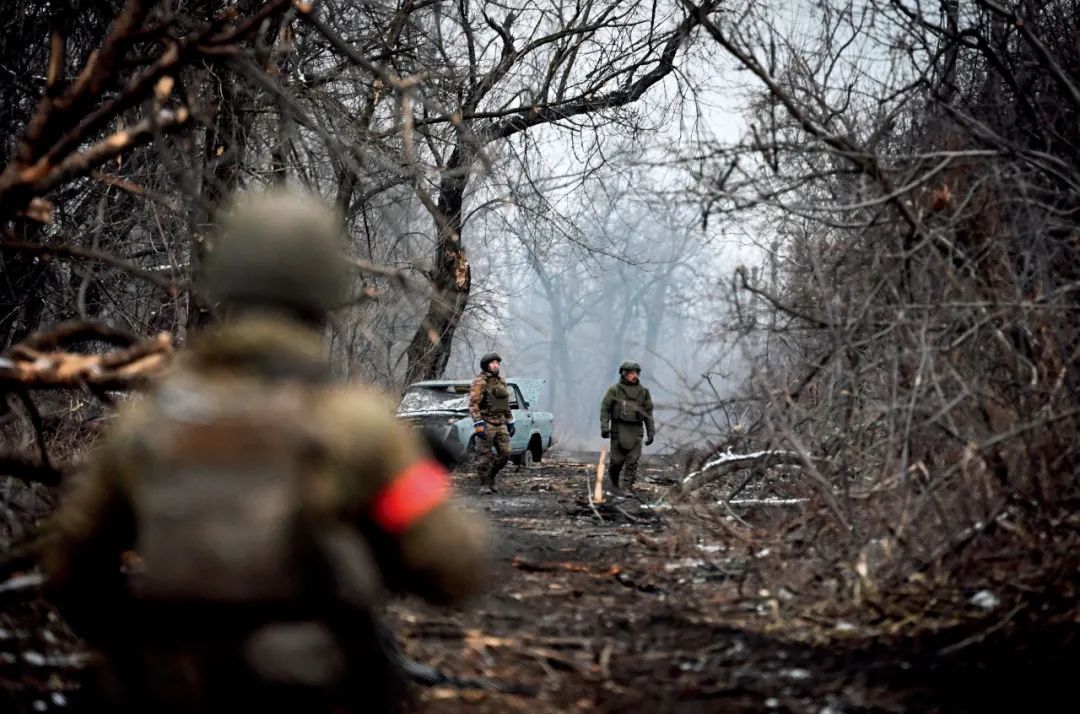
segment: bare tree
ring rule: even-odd
[[[1053,587],[1069,564],[1077,533],[1061,519],[1078,496],[1074,477],[1080,456],[1071,437],[1078,424],[1076,300],[1076,231],[1080,158],[1080,77],[1077,73],[1075,2],[1024,3],[1015,8],[981,0],[969,3],[942,3],[940,14],[905,2],[832,2],[800,7],[795,18],[774,15],[764,4],[746,3],[738,15],[713,15],[688,3],[715,44],[752,75],[762,90],[750,114],[750,134],[737,146],[716,146],[700,178],[712,219],[752,212],[765,228],[766,271],[736,273],[732,335],[761,336],[749,343],[760,366],[746,396],[753,398],[752,438],[800,455],[811,497],[840,530],[803,519],[803,543],[820,555],[853,564],[850,580],[897,597],[932,597],[911,585],[910,573],[946,569],[963,582],[991,584],[1018,598]],[[1017,549],[1013,574],[988,575],[987,558],[1006,543]],[[1054,543],[1032,544],[1020,533],[1044,532]],[[1052,566],[1028,568],[1032,556]]]
[[[543,125],[584,122],[587,128],[615,119],[618,110],[639,100],[648,90],[673,73],[677,57],[689,41],[699,20],[683,14],[677,7],[635,2],[581,2],[571,5],[523,2],[505,8],[505,16],[495,17],[463,1],[449,10],[437,4],[424,19],[413,14],[419,64],[412,71],[430,74],[424,90],[447,110],[435,113],[427,103],[418,106],[414,117],[411,102],[404,120],[416,135],[406,134],[409,152],[428,151],[434,173],[414,178],[413,187],[435,221],[436,237],[430,278],[434,292],[425,317],[409,344],[407,379],[440,375],[448,360],[454,336],[470,292],[471,277],[462,236],[467,192],[483,162],[483,152],[496,143]]]

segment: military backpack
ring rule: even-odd
[[[334,489],[331,465],[319,438],[302,419],[315,408],[310,392],[300,388],[221,390],[201,382],[169,383],[153,397],[158,422],[140,436],[141,464],[133,497],[137,532],[136,548],[145,568],[132,579],[133,592],[147,601],[246,604],[294,603],[303,600],[311,563],[307,549],[323,529],[311,520],[317,499]],[[370,555],[359,541],[348,544],[349,571],[366,571],[355,562],[370,563]]]

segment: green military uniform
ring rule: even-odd
[[[71,483],[42,540],[42,563],[50,593],[77,631],[104,650],[116,685],[113,705],[131,711],[389,711],[400,692],[389,685],[396,676],[385,655],[374,611],[382,589],[414,592],[436,601],[453,601],[475,591],[484,574],[483,530],[448,500],[446,474],[411,431],[392,417],[392,404],[372,390],[334,382],[317,319],[340,300],[340,291],[306,287],[304,280],[278,281],[267,299],[247,280],[266,281],[266,272],[283,268],[247,260],[251,246],[238,237],[236,247],[223,242],[208,275],[219,269],[223,283],[208,279],[233,319],[194,338],[168,374],[145,397],[125,405],[85,471]],[[233,220],[252,227],[261,249],[286,260],[293,240],[274,252],[273,238],[294,236],[304,242],[302,278],[327,277],[316,254],[337,255],[318,241],[325,216],[307,199],[280,194],[254,200]],[[120,571],[134,549],[142,563],[133,573]]]
[[[640,373],[640,366],[634,362],[626,361],[620,367],[620,380],[609,387],[601,401],[600,410],[601,435],[605,438],[610,438],[610,463],[609,474],[613,487],[617,492],[624,484],[627,490],[632,489],[636,478],[642,447],[643,430],[646,434],[647,443],[652,443],[655,432],[652,399],[648,389],[639,383],[631,383],[625,378],[629,371]]]
[[[496,354],[490,353],[480,359],[481,372],[473,379],[470,390],[470,410],[476,432],[476,440],[474,446],[476,471],[481,481],[481,487],[484,492],[497,492],[495,480],[498,473],[508,462],[510,454],[510,439],[514,432],[514,421],[510,405],[510,388],[502,377],[487,370],[490,362],[502,359]]]

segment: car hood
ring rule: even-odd
[[[400,418],[414,418],[437,417],[463,417],[469,414],[468,410],[428,408],[430,409],[423,409],[407,411],[400,411],[396,412],[396,416]]]

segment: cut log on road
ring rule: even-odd
[[[603,502],[603,482],[605,471],[607,450],[606,447],[601,449],[597,466],[597,472],[593,496],[593,501],[598,504]]]

